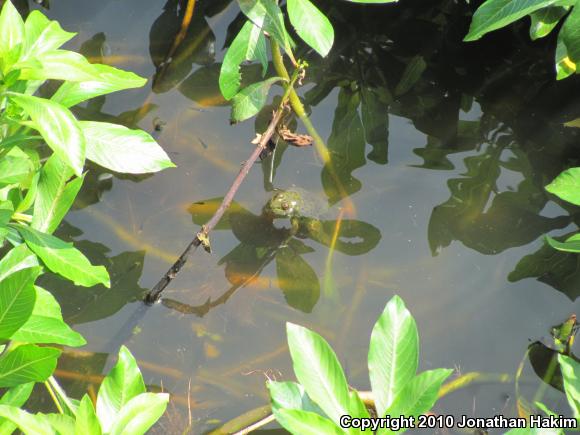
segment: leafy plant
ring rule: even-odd
[[[109,274],[103,266],[95,266],[74,246],[52,235],[72,205],[83,183],[84,177],[83,169],[87,159],[111,171],[131,173],[155,172],[174,165],[152,137],[144,132],[109,123],[79,120],[70,112],[70,107],[94,97],[120,90],[143,86],[146,80],[134,74],[105,65],[91,64],[81,54],[59,48],[76,34],[62,30],[57,21],[51,21],[39,11],[32,11],[24,21],[10,1],[5,1],[0,13],[0,158],[0,246],[5,251],[0,263],[0,337],[3,351],[0,357],[0,387],[11,388],[1,400],[0,414],[26,431],[41,433],[56,421],[65,424],[66,418],[36,418],[16,408],[24,405],[34,383],[50,381],[55,387],[46,386],[52,392],[57,385],[51,377],[61,350],[39,344],[78,346],[86,344],[84,338],[64,323],[59,305],[51,294],[34,283],[45,270],[59,275],[80,286],[110,285]],[[63,82],[49,98],[34,95],[49,93],[42,87],[49,79]],[[135,409],[149,405],[149,399],[141,397],[134,405]],[[80,405],[82,415],[90,413],[86,401]],[[128,419],[140,413],[134,410],[123,418]],[[98,415],[101,426],[107,422]],[[108,431],[112,425],[102,427]]]
[[[579,72],[577,65],[580,60],[580,0],[528,0],[524,1],[504,0],[486,0],[477,10],[474,15],[465,41],[475,41],[490,32],[506,26],[526,16],[530,16],[531,20],[530,31],[530,38],[534,40],[547,36],[553,29],[557,27],[559,22],[563,23],[558,33],[555,57],[555,68],[558,81]]]
[[[327,342],[316,333],[298,325],[287,323],[288,343],[298,383],[268,381],[273,413],[280,425],[294,434],[319,434],[363,433],[359,428],[342,426],[346,421],[340,417],[369,418],[369,400],[365,404],[357,391],[350,388],[336,355]],[[436,401],[439,390],[443,382],[453,371],[448,369],[434,369],[417,374],[419,349],[419,339],[416,323],[400,297],[394,296],[387,304],[372,331],[368,356],[368,366],[374,402],[374,411],[378,417],[389,416],[393,418],[403,416],[416,418],[430,410]],[[387,428],[378,429],[377,434],[391,433]]]

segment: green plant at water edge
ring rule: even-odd
[[[0,262],[0,387],[9,389],[0,401],[1,406],[23,406],[35,382],[50,381],[49,390],[60,389],[51,377],[61,351],[57,348],[38,344],[81,346],[85,344],[84,338],[69,327],[63,320],[60,307],[51,294],[34,283],[44,271],[50,271],[81,286],[89,287],[99,283],[110,287],[109,276],[104,267],[92,265],[86,257],[72,245],[52,235],[72,205],[84,181],[83,168],[87,159],[111,171],[129,173],[148,173],[174,166],[153,138],[144,132],[109,123],[77,120],[68,108],[89,99],[119,90],[144,86],[146,80],[134,74],[105,65],[91,64],[81,54],[59,48],[76,34],[62,30],[59,23],[34,10],[24,21],[10,1],[5,1],[0,14],[0,156],[0,245],[4,254]],[[34,95],[49,80],[60,80],[60,86],[48,99]],[[4,407],[2,417],[17,416],[30,420],[22,411],[9,411]],[[79,412],[89,412],[86,403]]]
[[[136,362],[128,349],[123,346],[120,350],[118,361],[102,382],[97,396],[96,409],[87,393],[80,401],[69,398],[62,392],[56,394],[61,414],[28,413],[20,408],[32,391],[32,383],[22,385],[6,392],[0,399],[0,432],[11,433],[17,428],[28,434],[41,434],[45,435],[58,434],[67,435],[71,434],[86,435],[117,434],[144,434],[164,413],[170,396],[165,393],[148,393]]]
[[[345,428],[340,425],[349,421],[342,416],[356,418],[370,418],[369,410],[357,391],[350,388],[336,355],[327,342],[316,333],[298,325],[287,323],[288,343],[298,383],[268,381],[273,413],[280,425],[292,433],[303,435],[323,433],[327,434],[362,433],[360,428]],[[415,418],[415,425],[419,416],[429,411],[436,402],[441,385],[453,371],[448,369],[434,369],[417,374],[419,349],[418,330],[414,319],[398,296],[394,296],[387,304],[372,331],[368,356],[368,367],[374,402],[374,411],[378,417],[390,416],[394,419],[402,416]],[[387,428],[378,429],[377,434],[394,433]],[[398,433],[404,432],[407,428],[402,428]]]
[[[531,17],[530,36],[532,41],[547,36],[560,22],[564,22],[557,36],[557,44],[555,56],[555,67],[558,80],[566,78],[575,73],[580,73],[578,66],[580,59],[580,0],[486,0],[477,10],[474,15],[465,41],[471,41],[478,40],[487,33],[506,26],[526,16]]]

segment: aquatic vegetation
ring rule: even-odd
[[[417,374],[419,358],[419,337],[415,321],[399,297],[395,296],[389,301],[374,327],[371,336],[368,357],[369,376],[372,389],[372,399],[364,401],[356,390],[350,388],[336,355],[330,346],[322,337],[306,328],[291,323],[287,324],[288,345],[298,383],[269,381],[268,386],[271,395],[272,411],[278,422],[292,434],[319,433],[337,434],[348,433],[363,433],[359,425],[347,426],[358,419],[370,417],[369,407],[377,417],[389,416],[395,425],[400,418],[415,419],[413,425],[400,428],[400,433],[416,425],[418,417],[428,412],[437,400],[439,389],[453,371],[448,369],[434,369]],[[376,433],[391,433],[387,428],[381,428]]]
[[[45,382],[50,393],[61,390],[52,375],[61,349],[38,344],[64,345],[77,347],[85,344],[85,339],[63,321],[60,307],[51,293],[34,284],[41,275],[49,271],[80,286],[89,287],[99,284],[110,287],[110,277],[104,266],[91,264],[85,255],[71,244],[52,235],[71,207],[85,179],[84,165],[88,159],[109,171],[132,174],[156,172],[174,166],[166,154],[150,135],[143,131],[105,122],[79,121],[69,108],[94,97],[121,90],[144,86],[146,80],[134,74],[105,65],[89,63],[81,54],[59,48],[76,34],[62,30],[58,22],[50,20],[39,11],[32,11],[24,21],[10,1],[5,1],[0,14],[0,207],[0,244],[4,252],[0,264],[0,334],[3,350],[0,360],[0,387],[9,388],[1,403],[20,407],[24,405],[35,382]],[[37,433],[51,433],[45,429],[67,418],[41,420],[15,408],[3,406],[2,416],[20,426],[29,424],[44,428]],[[127,409],[121,427],[140,414],[134,407],[147,406],[150,396],[141,397]],[[91,404],[86,399],[77,412],[77,405],[69,414],[89,418]],[[48,92],[44,84],[52,80],[61,81],[60,85],[49,98],[42,96]],[[168,399],[154,395],[155,407],[162,412]],[[98,417],[104,431],[108,432],[114,422]],[[129,353],[124,350],[133,362],[128,361],[131,370],[137,370]],[[114,378],[120,377],[119,368],[112,373]],[[136,425],[134,433],[140,433],[140,426]]]

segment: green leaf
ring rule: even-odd
[[[279,410],[286,409],[297,409],[305,411],[313,412],[325,417],[324,413],[317,404],[313,402],[307,394],[303,386],[294,382],[282,382],[268,381],[267,384],[269,390],[273,412],[275,416]]]
[[[38,266],[38,262],[36,256],[28,249],[26,245],[22,244],[8,251],[0,261],[0,282],[10,275],[15,273],[21,270],[33,267]]]
[[[35,302],[36,294],[33,286],[35,281],[41,270],[39,267],[18,270],[0,282],[0,293],[2,296],[0,299],[0,339],[6,340],[10,338],[27,320],[31,316]]]
[[[562,199],[575,205],[580,205],[580,167],[574,167],[561,172],[552,182],[545,187],[547,191],[557,196]]]
[[[321,336],[303,327],[287,322],[287,328],[288,344],[292,359],[295,373],[298,380],[305,389],[309,397],[320,406],[323,411],[330,417],[332,421],[338,424],[341,416],[349,413],[349,399],[348,388],[344,373],[333,350]]]
[[[563,34],[560,30],[557,40],[557,45],[555,55],[555,62],[556,76],[557,80],[561,80],[568,77],[573,74],[577,71],[577,64],[570,59],[568,51],[566,46],[563,40]]]
[[[555,4],[559,0],[487,0],[478,8],[473,17],[468,34],[463,41],[472,41],[477,40],[487,33],[498,29],[508,25],[520,19],[525,16],[541,9]]]
[[[98,284],[102,284],[110,288],[109,276],[104,266],[93,266],[85,256],[79,251],[73,247],[72,243],[67,243],[57,238],[22,225],[13,225],[24,239],[29,248],[37,255],[50,270],[72,281],[77,285],[89,287]]]
[[[128,401],[115,417],[115,421],[109,432],[111,435],[132,434],[145,434],[150,427],[163,415],[167,406],[169,399],[169,394],[163,393],[142,393]]]
[[[381,4],[397,2],[399,0],[346,0],[352,3],[372,4]]]
[[[573,414],[577,419],[580,415],[580,363],[567,356],[558,353],[558,359],[562,373],[566,395],[569,404],[573,412]]]
[[[289,52],[292,43],[285,28],[283,15],[276,1],[270,0],[238,0],[238,3],[243,13],[258,27],[266,31],[283,47]]]
[[[531,19],[530,34],[530,38],[534,40],[545,37],[555,28],[562,17],[568,12],[569,8],[557,6],[551,6],[532,13],[530,15]]]
[[[33,169],[33,165],[30,159],[8,155],[1,158],[0,161],[0,188],[10,184],[16,184],[21,182],[27,178]]]
[[[560,31],[562,38],[567,50],[569,57],[572,62],[577,63],[580,61],[580,4],[576,3],[576,5],[566,19],[562,28]]]
[[[118,415],[122,408],[132,399],[146,391],[142,376],[135,359],[126,347],[122,346],[119,351],[119,357],[117,363],[103,381],[99,390],[96,409],[98,418],[105,433],[112,431],[113,423],[118,422]]]
[[[290,432],[295,435],[343,435],[345,432],[333,422],[315,413],[294,409],[282,409],[277,414],[276,419],[281,426]]]
[[[31,226],[38,231],[50,234],[54,232],[72,205],[82,184],[84,177],[77,178],[67,184],[67,181],[74,175],[72,170],[58,155],[53,154],[45,163],[40,173],[38,188],[37,198],[34,205],[34,212]]]
[[[349,391],[349,415],[356,418],[369,418],[370,416],[369,412],[361,398],[356,390]]]
[[[0,417],[5,418],[13,423],[25,434],[38,434],[47,435],[56,434],[56,433],[44,415],[40,414],[33,415],[14,406],[0,405]],[[10,1],[5,2],[10,4]]]
[[[424,56],[417,55],[412,58],[408,63],[399,82],[396,87],[394,93],[398,96],[402,95],[409,91],[419,80],[426,69],[427,68],[427,64],[423,57]]]
[[[13,205],[11,201],[0,201],[0,246],[4,245],[4,240],[8,233],[8,228],[7,226],[14,212]]]
[[[63,106],[52,101],[28,95],[10,94],[11,98],[29,115],[34,123],[34,128],[38,130],[52,150],[71,166],[78,176],[81,176],[85,158],[85,140],[76,120],[71,112]]]
[[[15,211],[20,213],[25,212],[31,208],[35,201],[39,178],[40,178],[40,172],[36,172],[33,177],[31,181],[25,196],[23,200],[19,203]]]
[[[261,28],[254,25],[251,21],[247,21],[233,41],[227,51],[222,64],[219,77],[219,84],[220,90],[225,99],[228,100],[235,96],[239,89],[241,81],[240,65],[246,60],[250,61],[254,59],[260,60],[263,67],[263,73],[265,74],[267,67],[267,59],[265,38]]]
[[[320,284],[317,275],[310,265],[299,255],[292,249],[288,247],[283,247],[276,252],[276,267],[279,286],[282,290],[286,300],[290,306],[306,313],[310,313],[318,301],[320,296]]]
[[[75,431],[73,432],[76,434],[97,435],[101,435],[102,432],[101,427],[94,409],[93,404],[89,396],[85,394],[82,399],[76,415]]]
[[[35,414],[38,416],[42,416],[51,426],[59,435],[65,435],[74,434],[75,426],[75,419],[68,415],[50,413],[52,414]]]
[[[75,52],[67,50],[52,50],[43,53],[28,60],[18,62],[14,67],[20,69],[19,80],[36,80],[43,81],[49,79],[81,82],[98,79],[99,74],[92,64],[88,62],[84,56]]]
[[[288,0],[287,3],[288,14],[291,22],[299,36],[311,47],[324,57],[329,53],[334,41],[334,31],[332,25],[326,16],[314,5],[308,0]]]
[[[56,366],[61,350],[48,347],[41,347],[31,344],[27,344],[15,348],[0,358],[0,387],[12,387],[21,384],[31,382],[44,382],[53,372]]]
[[[48,51],[56,50],[75,36],[75,33],[68,32],[63,30],[58,22],[50,20],[38,10],[34,10],[28,16],[24,24],[25,35],[23,52],[21,58],[23,60],[30,58],[34,58]]]
[[[10,0],[4,2],[0,15],[0,70],[5,74],[17,60],[21,52],[24,35],[24,23],[20,15]]]
[[[559,251],[575,253],[580,253],[580,234],[575,234],[567,239],[565,242],[561,242],[552,238],[549,236],[545,237],[547,243],[552,247]]]
[[[280,77],[273,77],[263,81],[249,85],[233,97],[232,105],[231,120],[232,123],[244,121],[257,114],[265,105],[270,87],[275,83],[284,79]]]
[[[120,173],[130,173],[135,174],[156,172],[166,168],[175,167],[165,152],[149,134],[141,130],[132,130],[124,126],[101,122],[82,121],[78,122],[86,139],[86,146],[87,158],[104,167]]]
[[[450,376],[453,371],[449,369],[437,369],[423,372],[411,380],[400,392],[385,414],[379,414],[382,416],[388,415],[393,419],[403,416],[408,417],[413,415],[416,419],[419,415],[424,414],[430,410],[437,400],[439,389],[446,378]],[[379,430],[377,434],[403,433],[406,429],[396,432],[388,430]]]
[[[30,343],[50,343],[59,344],[76,347],[81,346],[86,344],[85,339],[78,333],[70,328],[63,320],[60,306],[51,293],[39,287],[35,287],[36,299],[32,313],[26,322],[13,334],[12,339],[18,341]]]
[[[374,326],[371,336],[368,357],[369,375],[378,415],[383,416],[397,396],[414,377],[418,368],[419,341],[417,327],[415,321],[400,297],[394,296],[387,304],[383,312]]]
[[[0,399],[0,405],[8,405],[12,406],[21,407],[26,403],[32,392],[35,383],[33,382],[18,385],[9,389],[4,393]]]

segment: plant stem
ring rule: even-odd
[[[59,401],[51,387],[48,381],[45,381],[44,384],[52,399],[60,414],[64,414],[64,411]]]
[[[12,217],[16,220],[25,222],[29,223],[32,222],[32,216],[25,214],[17,212],[15,213],[14,213]]]

